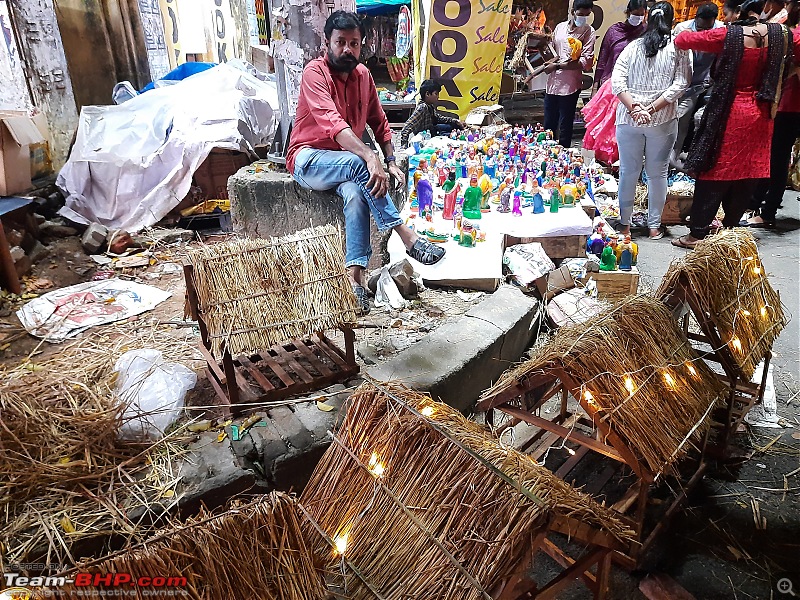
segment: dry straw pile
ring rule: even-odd
[[[315,552],[332,574],[345,574],[347,597],[358,600],[380,597],[390,600],[412,598],[451,600],[486,598],[486,592],[518,568],[536,533],[546,528],[551,517],[568,516],[585,522],[623,541],[629,541],[633,533],[612,511],[566,484],[524,454],[503,446],[484,429],[448,406],[398,385],[380,384],[382,390],[365,383],[350,399],[346,419],[334,442],[317,467],[300,500],[312,525],[304,526]],[[338,544],[344,555],[336,554],[330,543]]]
[[[194,269],[193,281],[198,295],[199,309],[208,329],[213,354],[220,359],[225,347],[234,356],[254,353],[290,339],[307,337],[315,332],[328,330],[356,321],[356,301],[345,273],[341,230],[330,225],[300,231],[292,235],[268,240],[236,239],[229,242],[204,246],[190,252],[189,257]]]
[[[322,576],[314,567],[311,554],[302,535],[300,519],[295,500],[285,494],[271,493],[251,503],[233,508],[219,515],[201,514],[185,523],[176,523],[135,547],[108,557],[99,564],[91,563],[89,571],[103,573],[129,573],[135,581],[138,577],[171,576],[187,577],[186,584],[170,589],[186,591],[190,598],[206,600],[229,600],[233,598],[268,600],[321,600],[327,597]],[[59,588],[59,597],[71,599],[78,588]],[[154,589],[131,588],[131,592],[138,591],[134,598],[145,598],[142,592],[152,594]],[[98,591],[92,588],[81,588],[88,594]]]
[[[653,472],[674,472],[673,464],[689,452],[709,426],[712,405],[726,392],[724,386],[704,362],[698,360],[668,308],[653,296],[634,296],[616,303],[608,314],[589,327],[578,325],[560,329],[548,343],[534,350],[529,360],[505,373],[495,386],[485,392],[481,399],[491,398],[534,376],[550,373],[564,373],[580,386],[579,392],[597,411],[596,419],[604,419],[636,455]]]
[[[701,241],[694,250],[672,264],[666,274],[658,291],[659,296],[667,295],[679,286],[682,279],[688,282],[703,311],[714,321],[723,342],[727,343],[744,376],[749,379],[787,323],[778,293],[772,288],[759,257],[756,241],[747,229],[734,229],[722,231]]]
[[[142,533],[126,514],[130,508],[143,507],[140,513],[145,521],[150,518],[149,507],[157,500],[168,506],[174,502],[174,488],[179,476],[172,472],[172,457],[179,452],[168,437],[154,446],[119,442],[116,438],[124,410],[114,395],[115,379],[114,362],[126,350],[140,348],[160,349],[166,358],[192,365],[196,345],[192,336],[183,339],[154,330],[133,334],[128,330],[104,327],[104,332],[64,347],[52,358],[38,362],[27,361],[15,369],[0,373],[0,517],[3,524],[0,542],[0,566],[21,562],[73,563],[74,544],[87,539],[115,534],[134,537]]]

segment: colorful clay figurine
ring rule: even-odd
[[[513,207],[512,212],[514,216],[522,216],[521,207],[522,193],[517,191],[518,192],[514,192],[513,201]]]
[[[616,259],[614,251],[610,245],[604,248],[601,254],[601,258],[599,268],[602,271],[616,271]]]
[[[444,205],[442,217],[448,220],[452,219],[454,214],[458,193],[460,189],[460,184],[454,184],[454,186],[445,193],[444,200]]]
[[[421,180],[423,174],[419,167],[414,173],[412,180],[413,182],[413,186],[409,196],[410,206],[412,211],[416,211],[418,206],[418,190],[417,190],[419,181]]]
[[[442,190],[446,193],[453,189],[455,186],[456,181],[456,177],[455,172],[451,170],[446,181],[442,185]]]
[[[462,211],[464,218],[477,220],[481,218],[481,202],[483,197],[483,193],[480,187],[478,187],[478,182],[477,177],[474,176],[470,178],[470,185],[464,193],[464,203]]]
[[[420,216],[428,219],[429,221],[432,216],[433,204],[433,189],[430,181],[426,178],[421,178],[417,185],[418,207],[418,212]]]
[[[498,208],[498,212],[503,213],[507,213],[511,211],[510,204],[510,200],[511,194],[510,189],[505,189],[500,195],[500,207]]]
[[[540,214],[545,212],[544,203],[541,193],[538,192],[533,195],[533,214]]]
[[[618,244],[615,250],[615,256],[619,264],[619,269],[623,271],[628,271],[632,270],[632,266],[636,264],[638,253],[638,245],[632,242],[630,235],[626,235],[622,244]]]
[[[589,252],[600,258],[603,250],[606,244],[602,236],[596,233],[591,236],[587,242],[587,252]]]
[[[553,188],[551,192],[550,202],[550,206],[549,211],[552,213],[557,213],[559,209],[561,203],[561,199],[557,188]]]
[[[467,247],[474,247],[477,239],[477,231],[471,222],[466,219],[462,219],[459,226],[459,231],[456,238],[460,246]]]
[[[491,210],[489,206],[489,197],[491,193],[493,187],[490,179],[488,175],[484,174],[479,176],[478,181],[478,187],[482,190],[481,212],[488,212]]]

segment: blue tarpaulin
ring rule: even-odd
[[[357,13],[374,16],[389,14],[397,12],[401,6],[405,5],[410,7],[410,0],[357,0],[356,5]]]

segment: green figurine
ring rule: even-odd
[[[464,218],[476,220],[481,218],[481,204],[483,196],[483,193],[480,187],[478,187],[476,175],[470,178],[470,185],[464,193],[464,200],[462,212]]]
[[[616,271],[616,257],[614,251],[610,245],[606,245],[603,250],[601,254],[601,258],[599,268],[602,271]]]
[[[551,193],[550,202],[550,213],[557,213],[559,209],[561,203],[561,199],[558,190],[554,188]]]

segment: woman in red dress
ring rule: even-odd
[[[794,34],[779,24],[758,24],[758,17],[764,6],[764,0],[747,0],[732,12],[726,9],[726,19],[733,21],[728,27],[697,32],[685,31],[676,36],[675,44],[679,49],[714,53],[720,55],[714,78],[714,87],[685,164],[688,171],[697,176],[690,220],[690,234],[673,240],[673,245],[692,249],[707,233],[721,204],[725,212],[724,227],[736,227],[750,203],[758,180],[770,176],[770,148],[774,123],[773,119],[780,96],[781,81],[796,58],[800,57],[800,31]]]

